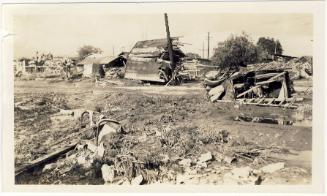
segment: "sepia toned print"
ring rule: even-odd
[[[13,34],[14,108],[14,168],[15,184],[70,185],[215,185],[312,185],[312,156],[313,86],[314,38],[313,13],[175,13],[165,12],[146,14],[84,14],[73,9],[64,15],[56,14],[62,8],[58,7],[47,14],[35,14],[38,10],[13,16],[12,23]]]

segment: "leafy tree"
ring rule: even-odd
[[[102,50],[99,48],[93,47],[95,46],[88,45],[84,45],[84,46],[79,48],[77,52],[80,59],[82,59],[91,54],[100,53],[102,53]]]
[[[226,68],[226,67],[233,68],[237,68],[240,66],[246,66],[247,64],[256,62],[257,58],[257,52],[256,47],[250,39],[248,35],[247,34],[243,32],[241,35],[237,36],[231,35],[228,39],[223,42],[218,43],[218,47],[214,49],[214,53],[211,59],[213,63],[214,64],[221,67]]]
[[[283,52],[282,46],[279,40],[274,40],[274,38],[268,38],[270,37],[264,38],[266,37],[261,37],[258,39],[257,46],[258,48],[263,51],[269,54],[270,55],[279,54],[280,56]]]

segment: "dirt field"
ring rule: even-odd
[[[224,184],[228,182],[240,184],[306,184],[311,182],[311,160],[312,132],[311,119],[312,91],[310,81],[295,82],[296,87],[300,86],[299,91],[295,96],[306,98],[299,109],[288,109],[242,105],[234,103],[212,103],[208,101],[205,90],[200,83],[191,83],[168,87],[157,85],[140,84],[136,82],[121,80],[114,81],[105,86],[97,86],[89,80],[75,82],[35,80],[36,81],[15,81],[15,166],[20,167],[38,158],[50,153],[74,140],[83,139],[83,135],[80,131],[79,111],[90,110],[95,111],[94,119],[101,114],[109,118],[119,121],[123,128],[125,134],[117,134],[106,140],[104,156],[99,162],[93,161],[90,167],[85,166],[85,161],[81,163],[77,157],[77,164],[70,164],[70,156],[80,157],[84,151],[80,149],[75,150],[76,155],[69,153],[57,160],[55,166],[48,170],[39,168],[27,174],[23,174],[16,178],[16,183],[23,184],[31,183],[36,184],[105,184],[99,168],[104,163],[115,166],[115,178],[112,183],[124,183],[133,179],[141,174],[143,178],[142,184],[147,184],[164,182],[182,184]],[[237,120],[239,116],[245,114],[252,117],[264,117],[277,119],[280,124],[246,122]],[[272,163],[281,163],[285,164],[280,170],[261,174],[255,172],[261,168]],[[230,173],[235,174],[235,168],[241,168],[249,173],[246,179],[231,177]],[[71,116],[59,116],[60,110],[72,110],[76,113]],[[235,161],[227,162],[219,158],[221,154],[235,158]],[[209,160],[201,162],[201,156],[209,152],[211,156]],[[125,155],[136,160],[120,164],[125,161],[120,155]],[[190,164],[183,164],[189,160]],[[131,167],[133,171],[127,172]],[[127,164],[133,162],[132,166]]]

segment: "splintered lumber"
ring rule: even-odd
[[[237,94],[237,98],[241,97],[251,92],[257,88],[259,88],[261,85],[269,83],[276,81],[277,78],[281,76],[286,74],[286,72],[282,72],[282,73],[276,75],[272,77],[266,81],[256,83],[256,86],[255,86],[244,92],[238,95]]]
[[[241,97],[251,92],[260,86],[258,85],[256,86],[255,86],[244,92],[238,95],[237,94],[237,98]]]
[[[304,100],[304,98],[297,97],[296,99],[295,97],[293,98],[280,99],[276,98],[263,98],[265,103],[266,102],[267,102],[271,104],[271,103],[276,102],[286,101],[287,102],[300,102]],[[244,99],[238,99],[236,100],[243,101],[248,100],[250,99],[243,98]],[[261,100],[261,98],[257,98],[257,100]],[[251,98],[250,101],[251,100],[252,100]]]
[[[34,160],[27,165],[24,166],[15,170],[15,176],[16,176],[22,173],[31,169],[39,166],[52,160],[57,158],[75,148],[79,141],[78,142],[74,142],[69,145],[62,148],[52,153]]]
[[[73,150],[80,141],[80,137],[79,135],[84,133],[94,128],[94,126],[84,129],[77,133],[74,133],[63,139],[51,145],[51,146],[55,146],[65,141],[72,141],[72,142],[64,147],[61,148],[51,153],[32,161],[28,164],[16,169],[15,172],[15,176],[16,176],[22,173],[31,169],[39,166],[43,164],[53,160],[70,151]],[[71,139],[74,138],[76,139]]]
[[[286,72],[281,72],[283,73],[280,73],[272,77],[266,81],[255,83],[258,85],[260,85],[273,82],[277,80],[277,78],[278,78],[286,74]]]
[[[240,102],[247,105],[265,106],[276,107],[283,107],[292,109],[296,109],[297,107],[298,106],[294,105],[293,106],[294,102],[303,101],[303,98],[288,98],[284,99],[270,98],[259,98],[257,99],[236,99]],[[264,103],[267,102],[269,103]]]
[[[273,79],[275,80],[270,80],[259,82],[256,83],[257,86],[262,86],[260,85],[268,84],[274,82],[280,82],[284,79]]]
[[[272,104],[275,100],[274,98],[272,99],[268,102],[268,104]]]
[[[255,75],[255,79],[259,79],[270,78],[277,75],[279,73],[269,73],[265,74]]]
[[[257,104],[261,104],[264,100],[264,98],[261,98],[257,103]]]

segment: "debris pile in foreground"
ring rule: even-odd
[[[66,152],[56,161],[45,165],[39,172],[40,178],[38,183],[51,184],[71,183],[71,178],[85,179],[85,183],[98,184],[137,185],[160,183],[183,184],[249,184],[258,185],[262,183],[266,176],[284,169],[284,163],[270,156],[277,153],[291,153],[287,150],[275,147],[265,148],[253,143],[230,137],[228,130],[213,130],[208,133],[197,128],[172,128],[168,126],[161,129],[156,128],[143,130],[121,128],[120,123],[98,114],[98,122],[90,123],[89,130],[84,133],[83,139],[78,142],[73,150]],[[239,166],[246,163],[247,167]]]

